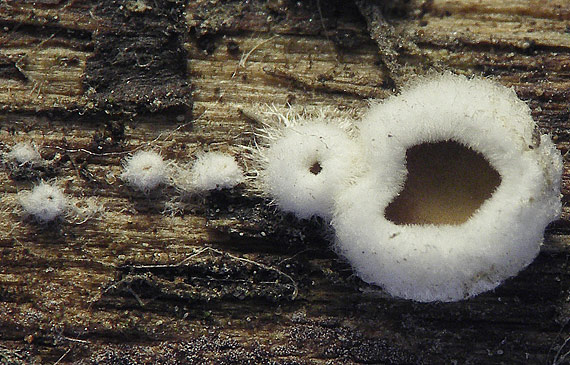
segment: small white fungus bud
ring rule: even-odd
[[[69,201],[60,188],[54,185],[51,185],[42,181],[39,185],[35,186],[32,190],[22,193],[20,197],[20,203],[25,214],[32,216],[40,223],[47,223],[63,216],[69,208]]]
[[[13,146],[9,152],[5,154],[5,158],[7,161],[15,163],[19,165],[23,165],[27,164],[32,165],[36,165],[40,164],[44,161],[36,148],[30,143],[20,142]]]
[[[458,301],[492,289],[530,264],[539,252],[546,225],[558,217],[561,211],[560,190],[562,163],[561,156],[547,135],[539,135],[528,106],[517,98],[513,91],[489,80],[446,75],[420,81],[400,94],[372,107],[360,126],[360,142],[365,148],[365,157],[370,168],[349,187],[337,195],[333,224],[337,237],[336,245],[339,252],[348,259],[358,276],[368,283],[382,286],[389,294],[418,301]]]
[[[240,183],[244,180],[244,176],[243,169],[239,166],[234,157],[228,154],[220,152],[208,152],[199,154],[190,171],[190,185],[192,189],[202,191],[228,188],[232,188]]]
[[[133,187],[147,193],[156,188],[160,185],[168,182],[170,178],[169,173],[169,169],[167,164],[159,153],[152,151],[138,151],[126,159],[124,165],[124,169],[121,175],[121,178]]]

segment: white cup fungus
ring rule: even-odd
[[[324,116],[314,119],[307,119],[299,117],[290,120],[281,128],[269,131],[265,147],[260,150],[260,162],[261,166],[259,177],[264,190],[282,210],[294,213],[299,219],[307,219],[317,215],[330,220],[334,205],[333,197],[337,190],[345,186],[353,175],[360,171],[362,154],[360,147],[350,137],[346,130],[340,125],[326,120]]]
[[[528,106],[511,90],[489,80],[445,74],[439,77],[424,79],[395,96],[373,106],[362,121],[360,139],[369,168],[350,187],[338,191],[333,222],[336,234],[336,249],[348,260],[359,277],[366,282],[381,286],[391,295],[423,302],[461,300],[492,289],[530,264],[538,254],[546,225],[558,217],[561,211],[560,190],[562,158],[548,136],[538,134]]]

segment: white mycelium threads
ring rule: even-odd
[[[121,175],[121,178],[133,187],[145,193],[148,193],[162,184],[166,184],[170,179],[170,170],[167,164],[159,153],[154,151],[138,151],[126,159],[124,165],[124,169]]]
[[[338,194],[333,225],[336,231],[338,252],[348,259],[356,272],[364,281],[381,286],[392,295],[419,301],[458,301],[492,289],[530,264],[539,252],[546,225],[559,216],[561,210],[560,193],[562,158],[547,135],[538,135],[528,107],[513,91],[488,80],[446,74],[439,77],[422,80],[400,94],[372,107],[362,122],[360,141],[370,168],[349,187]]]
[[[278,115],[281,125],[277,127],[268,127],[263,131],[262,146],[259,150],[259,162],[260,166],[259,177],[262,188],[282,210],[294,213],[299,218],[305,219],[314,216],[331,218],[334,202],[333,197],[336,191],[343,188],[349,181],[352,176],[360,172],[362,152],[358,144],[353,141],[347,132],[347,122],[331,119],[325,112],[315,117],[309,117],[305,115]]]
[[[41,156],[36,147],[29,143],[21,142],[14,145],[10,151],[6,153],[4,159],[8,162],[14,163],[21,166],[26,164],[31,165],[38,165],[44,162]]]

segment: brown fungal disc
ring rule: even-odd
[[[385,218],[398,225],[411,224],[458,225],[467,221],[473,214],[494,192],[501,182],[500,175],[489,163],[482,154],[477,152],[454,141],[446,141],[434,143],[424,143],[413,146],[406,151],[406,163],[408,174],[403,190],[388,206],[385,210]]]

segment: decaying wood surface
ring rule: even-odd
[[[320,222],[299,222],[271,207],[268,201],[245,188],[200,197],[175,214],[164,213],[177,192],[167,188],[148,197],[130,190],[118,177],[124,157],[137,148],[158,148],[167,159],[188,163],[199,149],[232,150],[243,163],[245,151],[238,146],[254,144],[255,113],[261,105],[328,106],[349,112],[365,107],[369,98],[386,98],[416,75],[443,70],[491,77],[512,88],[530,105],[543,132],[549,132],[564,155],[569,149],[570,5],[567,0],[444,0],[380,2],[366,1],[316,1],[98,0],[0,1],[0,146],[5,153],[17,141],[35,142],[49,165],[30,169],[5,165],[0,172],[1,201],[0,234],[0,364],[274,363],[301,364],[339,363],[529,363],[552,364],[569,360],[570,287],[569,282],[570,232],[568,208],[549,228],[540,255],[532,265],[494,291],[463,302],[422,304],[393,298],[353,276],[349,266],[335,255]],[[104,211],[87,222],[41,227],[23,219],[15,203],[18,192],[28,189],[39,179],[56,179],[70,196],[95,200]],[[564,173],[564,203],[568,200],[570,181]]]

